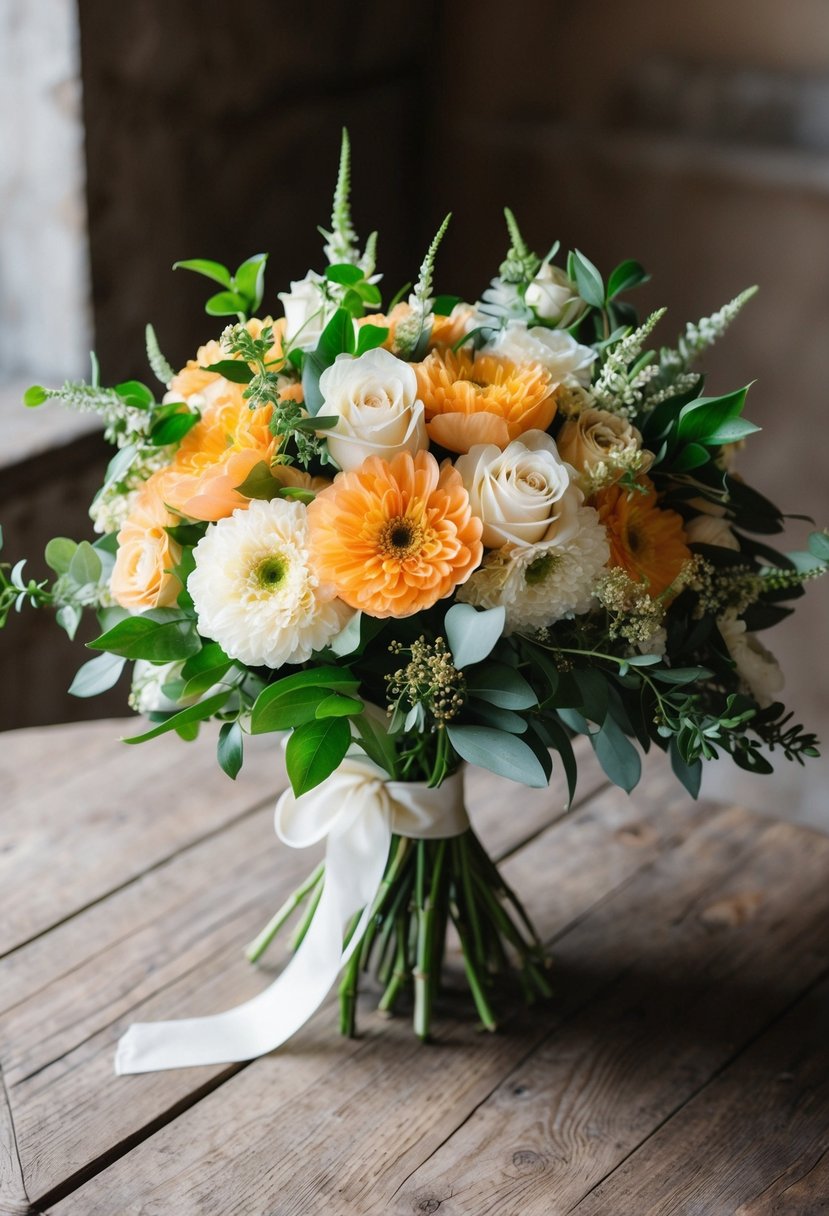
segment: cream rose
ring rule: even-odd
[[[278,298],[282,301],[285,315],[285,331],[284,340],[287,345],[294,345],[304,350],[314,350],[323,330],[336,308],[336,303],[327,297],[325,290],[325,278],[310,269],[305,279],[291,282],[291,292],[279,293]]]
[[[562,544],[574,534],[578,526],[578,511],[582,501],[582,494],[572,481],[572,470],[560,459],[554,440],[543,431],[531,430],[509,444],[503,451],[493,444],[473,446],[468,453],[459,457],[455,465],[469,495],[472,512],[483,521],[482,541],[487,548],[499,548],[505,544],[532,545],[544,540],[557,540]]]
[[[429,448],[424,405],[417,395],[417,378],[411,365],[378,347],[360,356],[341,355],[321,375],[319,385],[323,399],[322,414],[338,417],[337,426],[324,432],[330,454],[341,469],[348,472],[358,468],[368,456],[375,455],[387,460],[402,452],[415,453]]]
[[[732,608],[716,620],[719,631],[735,664],[736,670],[740,679],[761,707],[769,706],[783,687],[784,678],[778,662],[753,633],[746,632],[746,622],[740,619]]]
[[[525,298],[526,304],[533,309],[538,317],[565,328],[571,325],[586,308],[584,301],[580,298],[576,285],[562,269],[547,262],[543,263],[534,279],[526,289]]]
[[[110,587],[115,603],[133,612],[172,606],[181,590],[181,582],[172,571],[181,561],[181,549],[165,529],[180,523],[180,519],[168,510],[165,501],[166,469],[150,478],[139,493],[127,519],[117,535],[118,547]]]
[[[601,464],[603,473],[602,484],[610,484],[618,479],[626,469],[639,473],[646,471],[653,459],[650,453],[642,452],[642,437],[639,431],[623,418],[601,409],[589,408],[582,411],[579,416],[566,422],[559,433],[557,443],[560,456],[576,469],[581,481],[589,483]]]
[[[739,551],[740,547],[739,542],[732,531],[729,522],[724,518],[711,514],[706,513],[695,516],[685,524],[686,539],[690,543],[709,545]]]
[[[510,321],[490,344],[488,348],[493,353],[517,364],[538,363],[551,375],[557,384],[568,383],[584,388],[589,386],[596,353],[590,348],[580,344],[564,330],[554,330],[540,326],[528,328],[522,321]]]

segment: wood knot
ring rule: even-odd
[[[542,1155],[531,1149],[521,1149],[513,1153],[512,1158],[512,1163],[515,1168],[525,1173],[541,1173],[546,1167],[546,1162]]]
[[[615,835],[616,839],[622,843],[638,847],[642,847],[653,843],[656,838],[656,833],[650,825],[642,821],[635,821],[616,830]]]
[[[712,929],[733,928],[744,924],[753,919],[762,905],[764,897],[761,891],[749,891],[738,893],[715,902],[702,910],[699,917],[705,926]]]
[[[417,1213],[429,1214],[434,1213],[438,1210],[441,1205],[441,1200],[433,1196],[428,1196],[415,1201],[413,1210]]]

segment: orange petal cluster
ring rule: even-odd
[[[181,561],[181,548],[167,533],[166,528],[177,525],[181,521],[167,509],[166,500],[168,469],[154,473],[143,486],[118,536],[118,548],[111,580],[111,591],[116,603],[132,612],[137,612],[174,605],[182,585],[173,571]]]
[[[645,584],[649,594],[657,597],[667,590],[678,576],[683,565],[692,555],[687,545],[681,516],[672,510],[659,508],[654,486],[648,478],[640,478],[640,484],[645,488],[645,492],[629,491],[616,484],[599,491],[589,502],[597,509],[601,523],[605,526],[611,553],[609,565],[623,568],[635,581]]]
[[[464,453],[477,444],[495,444],[502,449],[531,428],[546,431],[555,416],[556,404],[552,394],[555,386],[549,374],[538,364],[519,366],[508,360],[484,353],[457,352],[441,348],[433,350],[420,364],[413,364],[418,380],[419,394],[426,408],[428,432],[433,442],[453,452]]]
[[[329,583],[344,602],[377,618],[405,617],[430,607],[467,579],[482,559],[481,522],[472,515],[468,495],[458,474],[447,460],[441,467],[430,453],[421,450],[415,455],[400,453],[389,462],[373,455],[351,473],[343,473],[307,507],[311,558],[321,582]]]

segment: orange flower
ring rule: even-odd
[[[188,361],[184,368],[176,374],[170,384],[171,392],[185,400],[196,394],[204,396],[210,404],[220,400],[241,401],[245,386],[228,380],[216,373],[203,370],[221,361],[237,358],[224,352],[219,342],[212,340],[197,350],[196,358]],[[253,318],[247,322],[245,327],[254,338],[258,338],[266,325],[274,325],[274,343],[268,354],[268,359],[272,361],[283,358],[282,342],[285,325],[284,317],[275,322],[269,317],[263,319]]]
[[[611,552],[610,565],[623,568],[633,579],[646,585],[648,593],[657,597],[667,590],[677,577],[684,563],[692,556],[687,546],[681,516],[675,512],[658,506],[655,488],[648,478],[641,478],[638,483],[647,488],[646,492],[628,491],[616,484],[599,491],[590,501],[598,511],[600,520],[606,529]]]
[[[436,349],[422,362],[413,366],[418,378],[419,394],[426,407],[428,432],[434,442],[454,452],[465,453],[474,445],[495,443],[501,449],[529,429],[547,430],[555,415],[556,408],[551,377],[539,364],[520,366],[490,354]]]
[[[181,548],[164,529],[180,523],[180,519],[171,513],[166,506],[166,481],[168,470],[160,470],[149,478],[140,492],[127,519],[118,534],[118,549],[111,580],[112,595],[119,605],[134,612],[174,605],[181,588],[181,582],[172,572],[181,560]]]
[[[372,455],[355,471],[342,474],[308,506],[311,559],[321,581],[329,583],[344,602],[377,618],[405,617],[430,607],[466,580],[482,559],[481,522],[471,514],[468,495],[458,474],[447,460],[441,467],[430,453],[421,450],[414,456],[404,451],[388,461]]]

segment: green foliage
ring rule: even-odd
[[[162,353],[157,338],[154,328],[149,322],[145,328],[145,335],[147,359],[152,371],[164,386],[168,387],[175,374],[174,370]]]
[[[576,282],[580,297],[588,304],[596,308],[602,308],[605,302],[605,290],[603,280],[601,275],[593,263],[584,255],[576,249],[570,256],[568,263],[568,276]]]
[[[211,296],[204,307],[209,316],[237,316],[240,321],[244,321],[256,314],[262,299],[264,288],[264,276],[268,254],[262,253],[248,258],[239,266],[234,274],[223,264],[204,258],[187,259],[175,262],[172,268],[189,270],[220,284],[225,289]]]
[[[103,654],[84,663],[75,676],[68,690],[71,695],[81,698],[91,697],[107,691],[116,684],[122,672],[127,659],[111,654]]]
[[[286,745],[286,767],[294,794],[298,797],[314,788],[327,778],[342,763],[351,741],[351,732],[348,719],[340,717],[327,717],[309,721],[293,730]]]
[[[243,733],[238,720],[233,722],[226,722],[220,727],[217,749],[217,757],[220,767],[234,781],[243,765]]]
[[[488,657],[503,633],[505,612],[503,607],[480,611],[471,605],[458,603],[449,608],[444,619],[444,629],[455,667],[461,669],[481,662]]]
[[[514,734],[484,726],[456,725],[449,723],[445,729],[453,748],[462,759],[509,779],[536,788],[542,788],[548,784],[548,775],[532,747]]]
[[[217,714],[225,706],[233,690],[227,688],[191,706],[171,715],[147,731],[135,736],[124,738],[124,742],[131,744],[146,742],[172,730],[181,731],[182,728],[193,726]]]
[[[316,717],[317,707],[335,692],[350,698],[359,686],[359,681],[346,667],[322,666],[308,669],[283,678],[267,686],[259,695],[252,709],[250,729],[255,734],[286,730],[312,720]]]
[[[197,633],[194,617],[175,609],[153,609],[139,615],[125,618],[88,645],[90,649],[101,650],[130,659],[144,659],[160,663],[189,658],[200,650],[202,645]]]
[[[521,674],[513,668],[501,663],[485,662],[477,665],[466,672],[466,689],[469,696],[506,710],[518,711],[528,709],[537,705],[537,697],[533,690]]]

